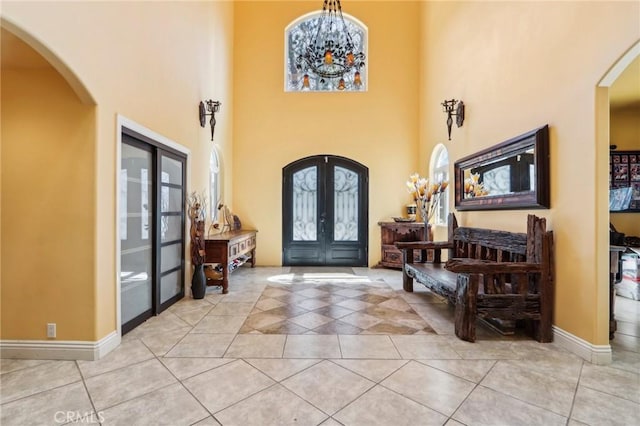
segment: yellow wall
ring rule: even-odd
[[[12,247],[23,247],[16,266],[32,267],[33,262],[12,220],[12,204],[29,206],[40,201],[31,191],[15,192],[16,185],[6,155],[22,161],[33,156],[23,142],[16,153],[5,149],[5,114],[3,110],[2,185],[2,338],[42,339],[46,321],[68,324],[66,314],[73,306],[72,323],[58,328],[59,340],[98,340],[115,329],[116,319],[116,114],[120,114],[190,149],[189,190],[205,189],[210,148],[209,131],[197,125],[197,103],[204,99],[222,100],[215,140],[222,151],[225,177],[225,200],[247,225],[259,229],[258,263],[277,266],[281,261],[281,170],[286,164],[308,155],[329,154],[349,157],[369,167],[369,265],[380,259],[378,220],[400,214],[408,199],[403,183],[412,171],[426,172],[432,147],[444,142],[452,161],[546,123],[551,127],[551,209],[534,211],[547,219],[556,239],[556,325],[594,344],[608,344],[606,322],[596,316],[596,309],[607,305],[607,267],[595,253],[609,243],[600,223],[609,220],[598,192],[588,188],[606,186],[606,174],[598,173],[609,147],[596,145],[595,87],[607,70],[640,36],[640,5],[636,2],[412,2],[349,1],[347,11],[369,26],[368,76],[370,89],[365,93],[283,93],[284,28],[292,20],[321,6],[316,0],[280,2],[2,2],[3,17],[40,41],[75,73],[96,102],[94,124],[76,120],[71,129],[84,132],[87,151],[67,153],[66,161],[93,159],[71,170],[87,173],[94,193],[73,193],[69,211],[47,227],[68,230],[70,244],[91,245],[89,263],[83,275],[92,275],[87,286],[57,282],[30,298],[21,279],[6,280],[8,262],[18,256]],[[457,213],[460,224],[523,231],[527,211]],[[452,141],[446,141],[445,117],[439,103],[453,97],[464,100],[468,110],[464,127],[453,129]],[[65,88],[61,95],[80,118],[93,114],[94,106],[80,106]],[[52,72],[42,90],[60,90],[63,86]],[[81,211],[88,196],[90,219],[72,221],[71,217]],[[39,127],[41,109],[36,107],[27,124]],[[87,223],[89,236],[73,234],[69,230]],[[57,265],[61,259],[50,254],[46,261]],[[73,275],[73,268],[60,272],[64,277]],[[29,132],[44,133],[42,126]],[[69,297],[59,303],[59,293]]]
[[[608,245],[608,237],[596,231],[600,219],[596,199],[596,179],[606,179],[595,172],[599,150],[608,153],[608,146],[596,146],[595,88],[598,82],[623,53],[640,37],[640,3],[634,2],[430,2],[424,4],[421,21],[422,35],[422,101],[421,156],[426,155],[436,143],[446,140],[445,116],[437,106],[445,99],[463,99],[468,108],[463,128],[454,128],[451,142],[446,143],[454,160],[548,123],[550,127],[551,165],[551,210],[474,212],[457,213],[459,222],[466,225],[524,231],[527,213],[533,213],[545,217],[555,236],[556,282],[554,323],[562,329],[595,344],[607,344],[606,312],[596,312],[598,307],[606,307],[608,266],[596,255],[598,244]]]
[[[86,228],[89,260],[83,285],[90,290],[73,292],[60,304],[55,297],[14,298],[11,312],[21,312],[20,321],[3,322],[3,338],[40,339],[44,337],[45,324],[38,312],[48,312],[47,321],[60,323],[71,305],[87,310],[87,315],[73,314],[73,324],[58,327],[58,339],[95,341],[104,337],[116,329],[116,221],[115,189],[118,167],[116,156],[116,118],[119,114],[190,149],[188,190],[204,190],[208,184],[207,173],[211,146],[209,129],[200,129],[198,121],[198,102],[211,98],[222,101],[222,111],[217,115],[216,140],[227,166],[232,162],[231,146],[233,101],[232,96],[233,2],[2,2],[2,19],[38,40],[78,77],[97,104],[94,133],[88,140],[90,161],[71,152],[65,161],[80,162],[92,179],[83,184],[94,186],[87,206],[72,203],[77,215],[84,211],[93,227]],[[33,108],[27,125],[38,127],[40,134],[44,134],[43,118],[54,106],[41,97],[35,97],[43,106]],[[3,216],[2,263],[6,269],[8,250],[17,236],[8,236],[6,212]],[[76,226],[71,217],[56,217],[51,227],[69,230]],[[22,282],[5,280],[3,268],[3,316],[9,306],[4,297],[4,290],[26,285]],[[25,200],[38,199],[30,187],[26,186],[15,202],[30,205]],[[22,253],[21,270],[28,269],[41,260]],[[15,156],[30,157],[29,145],[21,142],[21,147]],[[3,211],[9,202],[4,193],[4,185],[11,185],[3,175]],[[32,244],[41,244],[49,236],[43,232]],[[75,274],[75,268],[68,267],[60,279]],[[231,180],[225,179],[226,193],[230,194]],[[46,271],[41,271],[38,281],[46,281]],[[58,284],[50,285],[52,292],[57,292]],[[47,262],[54,262],[58,258],[50,256]],[[37,320],[24,320],[32,314]]]
[[[617,151],[640,151],[640,105],[630,106],[611,110],[610,121],[610,126],[611,144],[617,145]],[[611,213],[611,221],[619,232],[624,233],[629,236],[640,236],[640,213]]]
[[[283,54],[284,29],[293,20],[304,14],[318,10],[322,2],[315,1],[237,2],[235,8],[234,76],[235,80],[233,209],[247,226],[255,227],[259,231],[257,260],[260,265],[280,265],[282,258],[282,168],[297,159],[318,154],[327,154],[348,157],[369,167],[369,266],[380,260],[380,233],[377,223],[381,219],[402,215],[403,207],[409,200],[405,182],[411,172],[429,159],[420,160],[416,157],[418,138],[418,49],[419,39],[418,16],[419,4],[415,2],[349,2],[345,10],[369,27],[369,49],[367,61],[369,85],[367,93],[284,93]]]
[[[46,322],[57,323],[59,340],[82,340],[93,334],[95,288],[93,284],[95,233],[94,154],[95,112],[92,106],[83,105],[57,71],[50,67],[34,69],[2,69],[2,247],[2,339],[46,338]]]

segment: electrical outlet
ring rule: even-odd
[[[48,323],[47,326],[47,337],[50,338],[55,338],[56,336],[56,323]]]

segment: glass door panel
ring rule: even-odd
[[[359,177],[357,173],[343,167],[335,166],[334,171],[334,241],[358,241],[358,226],[359,215],[358,211],[359,197]]]
[[[293,241],[317,241],[317,218],[318,202],[317,179],[318,177],[317,166],[312,166],[296,172],[293,175]]]
[[[185,176],[185,167],[184,159],[171,157],[168,153],[159,152],[161,209],[160,214],[161,227],[160,234],[160,269],[159,273],[160,281],[160,303],[161,307],[167,302],[184,294],[183,275],[185,212],[184,201],[186,197],[184,186]]]
[[[120,234],[121,256],[121,315],[123,327],[134,320],[142,321],[150,316],[152,311],[153,287],[153,235],[151,231],[152,213],[150,196],[153,194],[151,177],[153,168],[151,151],[123,143],[122,148],[122,154],[120,176]]]

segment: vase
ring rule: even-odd
[[[433,231],[431,226],[429,223],[425,223],[424,225],[423,232],[423,240],[426,241],[433,241]]]
[[[206,291],[206,276],[204,270],[204,264],[194,265],[194,272],[192,278],[191,288],[192,292],[192,297],[195,299],[203,299],[205,295]]]

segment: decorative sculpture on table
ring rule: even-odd
[[[424,235],[423,239],[426,241],[432,241],[432,237],[430,221],[440,205],[441,199],[448,185],[448,181],[443,181],[429,184],[429,179],[420,177],[418,173],[414,173],[406,183],[408,189],[420,212],[424,225]]]

